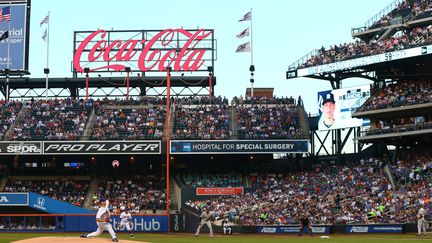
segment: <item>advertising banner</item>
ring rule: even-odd
[[[334,90],[330,90],[318,92],[318,99],[317,101],[320,118],[318,122],[318,130],[322,131],[363,126],[368,126],[370,123],[369,119],[352,118],[352,112],[362,105],[370,96],[370,88],[368,84],[363,86],[359,86],[348,88]]]
[[[298,234],[300,231],[300,225],[297,226],[293,225],[291,226],[261,226],[257,227],[257,233],[278,234],[289,233],[293,233]],[[330,226],[327,226],[321,225],[319,226],[312,226],[312,233],[329,234],[330,232]]]
[[[43,212],[55,214],[96,214],[96,211],[92,211],[84,208],[67,203],[52,199],[52,198],[35,193],[29,193],[29,203],[28,205],[32,208],[39,210]]]
[[[217,153],[222,154],[228,154],[235,153],[239,154],[250,153],[307,153],[309,150],[309,140],[225,140],[221,141],[207,140],[175,140],[171,142],[171,154],[213,154]]]
[[[423,55],[432,54],[432,45],[428,45],[426,46],[418,47],[401,50],[390,52],[358,58],[327,64],[311,67],[301,69],[297,70],[297,77],[301,77],[306,76],[323,73],[333,72],[341,70],[345,70],[369,65],[379,63],[386,62],[414,57]]]
[[[162,215],[155,215],[157,216],[149,215],[132,215],[132,230],[135,232],[168,232],[168,216]],[[95,217],[94,215],[92,216],[65,216],[65,231],[73,231],[92,232],[96,230],[97,228]],[[114,216],[114,215],[110,217],[111,219],[111,224],[116,232],[120,232],[127,230],[123,228],[119,228],[119,223],[120,221],[119,216]]]
[[[29,194],[27,193],[9,193],[1,192],[0,195],[0,206],[28,206],[29,204]]]
[[[403,231],[403,225],[399,224],[389,225],[391,224],[387,225],[347,225],[345,228],[345,232],[348,233],[402,233]]]
[[[43,154],[91,154],[93,155],[98,154],[161,154],[161,141],[51,141],[43,143],[44,147]]]
[[[233,195],[242,194],[244,190],[243,191],[243,187],[234,187],[230,188],[226,187],[212,188],[208,188],[198,187],[200,188],[196,188],[196,195]]]
[[[25,155],[26,154],[41,154],[42,152],[42,147],[41,142],[33,142],[29,141],[21,142],[15,142],[11,141],[13,142],[0,142],[0,155],[4,155],[21,154]]]
[[[2,21],[0,21],[0,34],[3,38],[0,42],[0,70],[8,69],[13,70],[25,70],[25,51],[26,29],[26,11],[27,9],[26,4],[16,4],[18,3],[10,4],[4,4],[0,4],[0,9],[2,12]]]
[[[183,232],[185,228],[184,215],[182,214],[170,214],[170,232]]]
[[[212,66],[216,58],[214,50],[216,49],[214,35],[214,31],[210,29],[204,29],[188,30],[179,28],[179,29],[129,31],[109,31],[101,29],[92,32],[88,31],[75,32],[74,54],[73,61],[74,72],[84,72],[84,67],[88,67],[91,72],[102,72],[123,71],[127,67],[132,67],[132,71],[149,72],[165,72],[167,66],[172,67],[172,71],[188,71],[192,72],[199,71],[208,71],[207,67]]]

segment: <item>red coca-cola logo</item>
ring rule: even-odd
[[[76,50],[73,61],[73,65],[77,72],[84,72],[84,68],[81,66],[81,62],[100,63],[104,65],[96,67],[93,65],[90,71],[94,71],[104,69],[108,69],[111,71],[124,71],[126,66],[121,62],[129,62],[138,54],[137,65],[141,71],[145,72],[151,70],[155,70],[164,71],[168,65],[175,71],[197,71],[204,63],[203,58],[205,54],[206,50],[201,48],[196,48],[201,41],[211,35],[213,31],[197,30],[193,32],[182,29],[168,29],[158,32],[154,37],[149,40],[128,40],[126,41],[116,40],[108,42],[105,38],[107,33],[105,30],[99,30],[92,33],[82,41]],[[168,49],[167,47],[176,45],[177,35],[178,39],[186,37],[183,47],[172,49]],[[156,42],[162,48],[152,49]],[[136,48],[142,49],[142,51],[135,51]],[[93,46],[88,45],[95,42]]]

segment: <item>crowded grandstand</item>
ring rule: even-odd
[[[138,76],[128,80],[127,97],[93,96],[85,97],[77,89],[68,97],[6,97],[0,101],[0,196],[21,193],[29,201],[36,200],[37,204],[9,205],[24,217],[7,216],[9,208],[0,207],[0,231],[26,230],[31,231],[78,231],[82,228],[67,228],[59,218],[61,213],[44,209],[45,199],[72,205],[76,215],[95,214],[104,200],[109,201],[108,210],[118,216],[125,209],[133,215],[167,222],[170,215],[182,215],[187,222],[180,231],[194,232],[200,216],[207,211],[211,212],[211,220],[220,233],[223,220],[227,220],[243,232],[266,233],[266,227],[301,225],[301,217],[307,217],[314,227],[328,227],[322,233],[338,232],[336,226],[343,225],[346,234],[353,226],[388,225],[398,232],[414,232],[412,225],[418,222],[419,207],[427,211],[423,218],[432,220],[432,153],[428,147],[431,143],[432,115],[431,55],[432,51],[432,0],[405,0],[394,2],[391,9],[377,18],[369,21],[363,27],[352,30],[353,42],[336,44],[314,50],[288,67],[287,79],[302,77],[324,79],[331,83],[333,89],[319,95],[320,115],[312,115],[313,111],[306,111],[302,97],[277,96],[272,93],[237,95],[231,99],[211,93],[215,83],[211,67],[209,77],[171,77],[170,69],[165,69],[153,80]],[[155,88],[157,80],[167,85],[172,79],[173,85],[188,87],[192,86],[209,88],[208,93],[170,96],[165,90],[159,95],[146,95],[144,84]],[[350,119],[362,119],[361,125],[329,126],[323,130],[319,128],[325,103],[337,106],[336,119],[349,119],[340,114],[347,112]],[[355,87],[339,97],[334,91],[342,89],[342,80],[346,78],[369,76],[372,81],[366,93]],[[85,78],[74,77],[82,93],[89,84],[87,69]],[[10,81],[11,88],[17,91],[25,80],[18,76]],[[46,222],[30,220],[32,214],[57,217]],[[349,106],[342,108],[343,100],[353,94],[353,89],[359,94]],[[99,78],[93,88],[115,86]],[[129,80],[132,88],[141,89],[141,94],[129,97]],[[354,152],[344,153],[347,141],[353,142]],[[64,79],[53,80],[53,85],[63,86]],[[114,77],[112,82],[123,81],[124,77]],[[169,231],[166,223],[162,231]],[[157,231],[161,228],[153,228],[147,231]],[[297,228],[289,233],[299,233]]]

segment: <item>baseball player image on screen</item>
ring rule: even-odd
[[[124,206],[121,206],[120,210],[122,211],[120,215],[120,229],[126,229],[130,234],[130,238],[133,239],[134,237],[133,233],[132,232],[133,227],[132,218],[131,214],[128,211]]]
[[[110,222],[110,213],[108,208],[109,204],[109,201],[107,200],[100,199],[99,202],[100,206],[96,215],[96,223],[98,227],[96,231],[89,234],[84,234],[79,237],[84,238],[96,237],[105,231],[106,230],[110,233],[113,242],[118,242],[118,240]]]

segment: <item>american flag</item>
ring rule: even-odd
[[[10,21],[11,17],[10,11],[10,7],[5,7],[0,9],[0,22],[4,21],[2,20]]]
[[[49,14],[45,17],[44,18],[40,23],[40,27],[41,26],[44,24],[48,24],[49,22]]]

